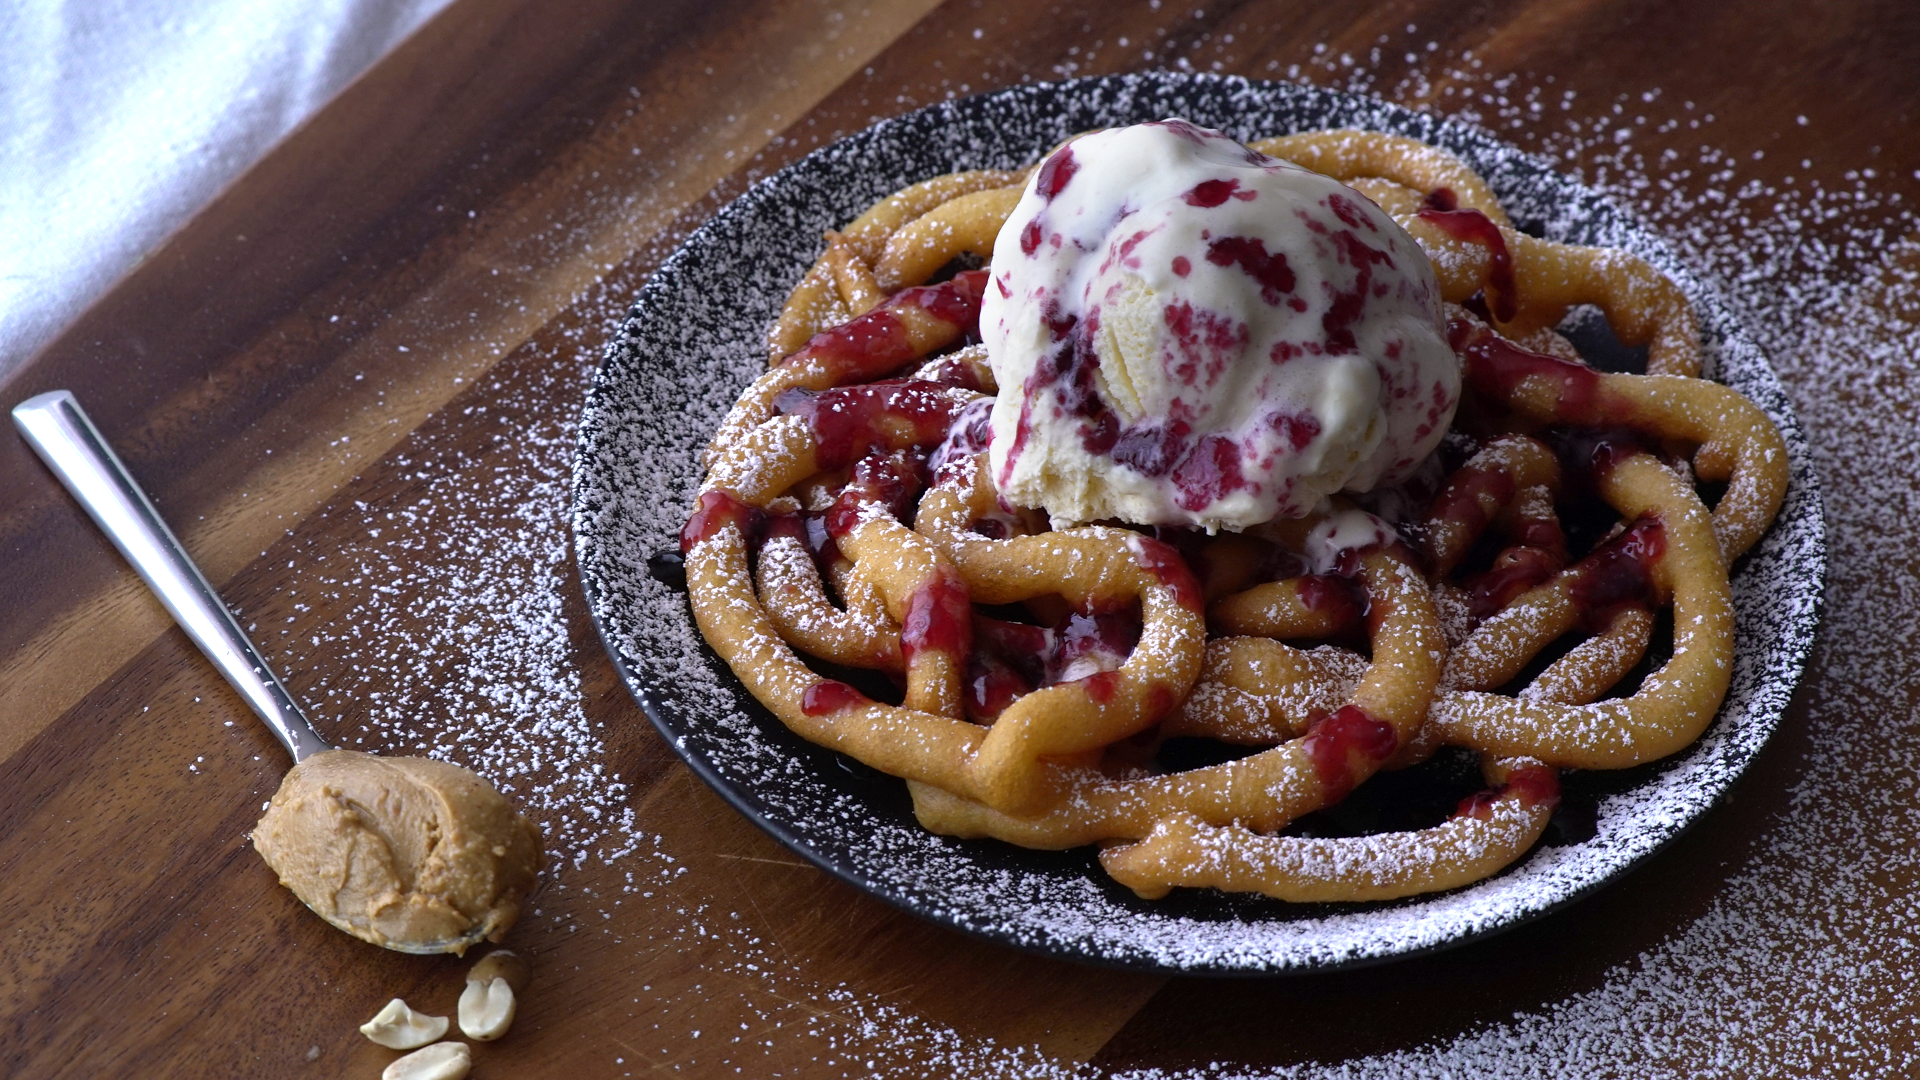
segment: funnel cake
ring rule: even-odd
[[[1451,154],[1401,135],[1324,130],[1251,144],[1353,188],[1420,245],[1446,307],[1439,326],[1459,366],[1459,407],[1446,443],[1421,466],[1392,470],[1393,486],[1322,499],[1311,513],[1216,533],[1120,520],[1073,523],[1002,499],[989,458],[1000,364],[974,344],[991,278],[981,269],[1036,181],[1033,171],[954,173],[905,188],[832,235],[768,334],[770,366],[740,397],[707,451],[708,474],[681,538],[691,605],[702,634],[761,703],[796,733],[908,782],[920,823],[937,832],[1052,849],[1099,843],[1106,871],[1144,898],[1187,886],[1258,892],[1289,901],[1379,900],[1457,887],[1498,872],[1536,844],[1559,801],[1559,770],[1631,767],[1683,749],[1710,723],[1727,691],[1734,639],[1726,567],[1763,534],[1786,492],[1785,447],[1766,414],[1735,392],[1702,379],[1694,311],[1664,275],[1622,251],[1545,242],[1515,230],[1485,182]],[[1377,773],[1417,763],[1445,745],[1479,754],[1485,788],[1427,829],[1352,838],[1290,835],[1293,821],[1339,802]],[[1597,305],[1621,340],[1648,348],[1648,375],[1605,374],[1552,329],[1578,304]],[[1216,740],[1237,757],[1196,768],[1170,769],[1157,754],[1167,738]]]

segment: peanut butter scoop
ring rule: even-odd
[[[512,924],[544,860],[540,831],[487,781],[461,766],[424,758],[380,757],[354,751],[328,750],[308,757],[290,770],[253,833],[256,850],[291,891],[314,912],[345,932],[377,945],[409,953],[448,952],[459,954],[481,938],[498,942]]]

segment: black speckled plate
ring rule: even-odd
[[[1445,947],[1512,926],[1586,894],[1632,867],[1708,810],[1764,744],[1784,712],[1814,637],[1824,569],[1822,518],[1805,439],[1776,376],[1737,317],[1661,240],[1612,203],[1480,131],[1328,89],[1159,72],[1027,86],[923,109],[878,125],[815,153],[754,187],[700,229],[647,282],[600,368],[582,418],[573,501],[579,565],[590,606],[611,655],[650,718],[694,770],[733,805],[799,854],[859,888],[930,920],[1016,947],[1089,962],[1166,972],[1263,974],[1352,966]],[[1162,902],[1143,902],[1105,877],[1089,849],[1054,854],[929,835],[914,823],[903,784],[798,739],[756,704],[699,638],[684,595],[649,576],[648,555],[673,545],[698,483],[698,456],[734,396],[763,367],[763,331],[820,246],[819,236],[905,184],[961,168],[1020,166],[1079,130],[1179,115],[1245,139],[1314,128],[1356,126],[1407,133],[1457,151],[1489,180],[1514,218],[1559,239],[1629,248],[1669,273],[1697,302],[1714,372],[1767,409],[1788,439],[1793,485],[1773,530],[1736,570],[1738,659],[1723,713],[1697,743],[1672,759],[1624,773],[1571,776],[1568,789],[1591,809],[1590,826],[1539,847],[1502,875],[1451,893],[1373,905],[1292,906],[1262,898],[1183,889]]]

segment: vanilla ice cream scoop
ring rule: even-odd
[[[1427,258],[1409,235],[1368,199],[1337,181],[1253,151],[1225,136],[1178,119],[1089,133],[1059,148],[1039,167],[996,241],[980,327],[1000,389],[992,414],[990,461],[1002,498],[1073,523],[1107,519],[1234,530],[1310,512],[1334,491],[1363,491],[1404,479],[1437,445],[1451,421],[1459,394],[1459,362],[1444,337],[1439,288]]]

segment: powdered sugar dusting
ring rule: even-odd
[[[338,745],[455,761],[485,776],[541,823],[549,855],[565,866],[612,859],[635,845],[628,785],[610,770],[604,739],[587,718],[563,600],[569,586],[568,531],[554,509],[565,502],[574,429],[568,419],[542,416],[526,406],[581,383],[587,373],[578,365],[545,370],[492,405],[469,405],[459,421],[470,443],[473,429],[492,430],[478,453],[446,448],[432,439],[418,440],[389,463],[409,485],[402,500],[355,501],[351,512],[365,525],[326,554],[304,563],[287,599],[314,594],[329,608],[352,611],[352,620],[336,629],[282,641],[256,625],[255,634],[276,647],[285,670],[332,670],[304,693],[316,716],[341,718]],[[347,661],[315,662],[318,654],[344,654]]]

